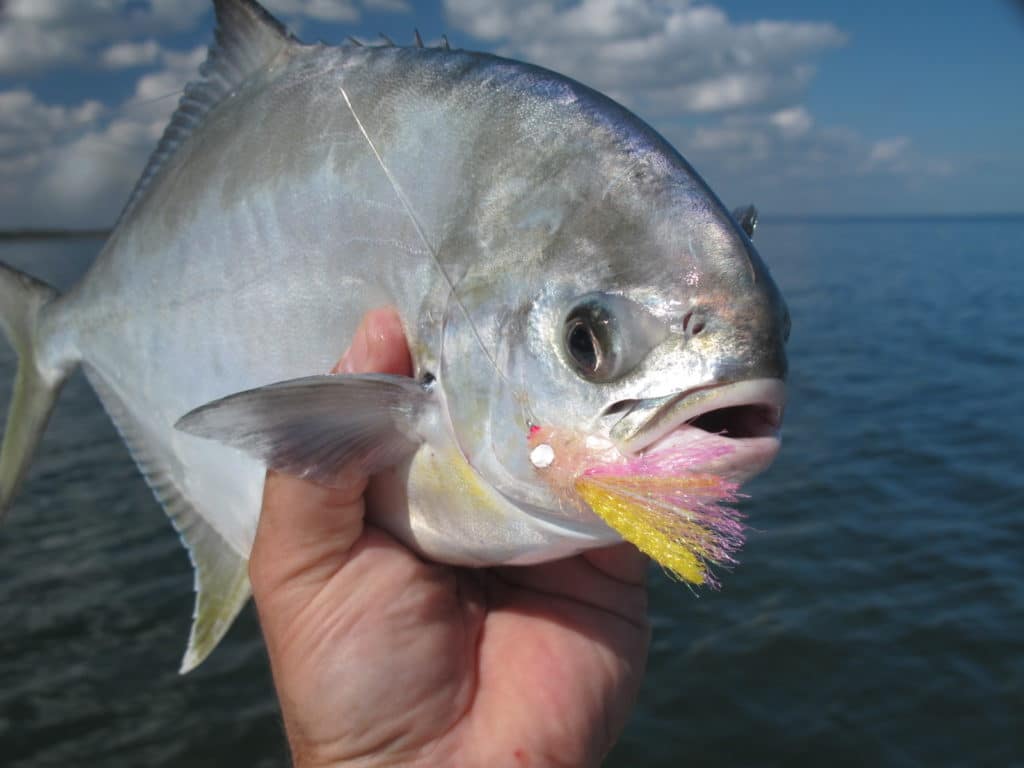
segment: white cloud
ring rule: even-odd
[[[780,132],[784,138],[793,139],[806,135],[811,129],[814,121],[810,114],[803,106],[780,110],[770,116],[769,120]]]
[[[0,74],[17,73],[42,67],[56,63],[67,63],[77,60],[82,54],[80,43],[71,39],[72,35],[49,34],[46,29],[32,23],[7,22],[0,25]]]
[[[266,8],[273,14],[283,16],[299,16],[320,21],[335,22],[356,21],[359,17],[359,10],[353,3],[346,0],[275,0],[265,3]]]
[[[31,226],[94,226],[112,223],[135,183],[177,103],[185,83],[197,76],[198,67],[207,53],[203,46],[190,51],[162,51],[159,55],[161,68],[138,77],[132,96],[112,110],[91,99],[70,107],[44,103],[26,89],[0,92],[0,227]]]
[[[97,48],[115,42],[190,29],[210,8],[208,0],[150,0],[144,3],[133,0],[10,0],[0,13],[0,74],[13,74],[85,62],[93,64],[101,60]]]
[[[191,29],[212,10],[210,0],[7,0],[6,5],[0,0],[0,74],[17,74],[64,66],[83,64],[111,67],[133,67],[156,62],[160,56],[152,40],[138,40]],[[263,3],[271,12],[296,23],[306,20],[346,24],[360,19],[360,9],[353,0],[267,0]],[[367,8],[392,12],[406,12],[412,10],[406,0],[363,0]]]
[[[161,53],[161,46],[154,40],[150,39],[146,41],[137,43],[127,42],[114,44],[105,49],[100,55],[100,60],[104,67],[114,69],[133,68],[151,64],[157,61]]]
[[[16,20],[41,21],[52,21],[61,15],[72,11],[74,6],[70,3],[53,0],[8,0],[4,9],[5,14],[9,17]]]
[[[891,181],[949,176],[957,170],[947,159],[923,156],[906,137],[865,137],[842,127],[822,124],[802,105],[807,86],[814,77],[816,56],[843,42],[843,34],[832,24],[764,21],[738,24],[715,6],[682,0],[567,0],[557,3],[534,0],[443,0],[451,22],[506,54],[542,64],[585,81],[652,118],[657,128],[679,147],[728,203],[759,202],[766,211],[829,203],[827,196],[847,185],[885,178],[889,191],[899,187]],[[112,223],[161,133],[186,81],[195,77],[206,47],[178,52],[162,48],[163,34],[191,28],[209,11],[209,0],[9,0],[0,2],[0,75],[69,64],[141,69],[130,98],[108,106],[84,97],[69,104],[48,103],[24,88],[0,91],[0,226],[95,226]],[[307,18],[330,22],[350,22],[363,10],[409,11],[405,0],[269,0],[268,9],[296,24]]]
[[[98,101],[87,100],[76,106],[50,105],[41,102],[30,91],[19,89],[0,92],[0,157],[9,157],[16,154],[28,155],[39,151],[70,132],[95,123],[105,109]]]
[[[46,104],[29,91],[20,89],[0,92],[0,218],[0,224],[7,226],[20,226],[30,220],[35,210],[42,210],[46,198],[37,195],[54,156],[55,149],[75,141],[77,137],[98,123],[105,110],[97,101],[88,100],[72,106]]]
[[[754,203],[765,212],[810,213],[912,211],[916,202],[947,185],[934,183],[959,171],[949,159],[929,157],[903,137],[869,138],[845,126],[821,124],[802,108],[786,109],[770,113],[724,115],[695,127],[676,124],[664,131],[728,206]]]
[[[663,0],[579,0],[568,5],[530,0],[443,0],[446,12],[452,24],[479,38],[495,43],[501,52],[546,66],[582,81],[643,112],[656,114],[703,113],[797,104],[813,75],[813,57],[844,42],[844,35],[830,23],[761,21],[753,23],[735,23],[719,8],[682,0],[670,3]]]
[[[56,147],[48,156],[33,186],[33,197],[38,207],[32,222],[45,226],[61,225],[82,226],[112,223],[141,169],[147,150],[141,150],[140,139],[150,139],[135,132],[137,125],[114,122],[105,131],[88,133],[68,144]]]
[[[69,105],[44,102],[26,88],[0,92],[0,227],[35,226],[94,226],[112,223],[161,135],[187,81],[194,79],[207,51],[205,45],[190,51],[171,51],[161,47],[160,36],[192,28],[211,8],[209,0],[7,0],[0,0],[0,76],[64,67],[88,65],[114,69],[144,68],[130,97],[119,104],[106,106],[92,99]],[[328,22],[349,22],[359,17],[359,7],[347,0],[270,0],[267,8],[292,20],[312,19]],[[404,11],[410,8],[404,0],[365,0],[365,5],[379,10]]]
[[[206,57],[206,48],[201,45],[189,51],[165,51],[162,55],[162,68],[142,75],[137,81],[133,95],[122,106],[119,112],[138,121],[144,120],[166,122],[173,111],[183,88],[190,81],[198,78],[198,69]]]
[[[906,137],[896,137],[877,141],[871,146],[867,160],[869,168],[890,167],[899,162],[904,158],[910,145],[910,140]]]
[[[767,210],[838,208],[847,188],[883,185],[892,196],[922,180],[955,172],[949,160],[923,155],[904,137],[867,137],[842,126],[820,124],[804,104],[807,90],[816,73],[816,61],[825,52],[846,42],[842,32],[832,23],[770,20],[736,22],[717,6],[696,0],[564,0],[558,3],[535,0],[443,0],[449,23],[496,47],[499,53],[537,63],[585,82],[639,112],[679,148],[728,203],[737,204],[754,200]]]
[[[906,136],[873,140],[843,126],[819,125],[803,107],[758,114],[730,114],[695,128],[674,127],[666,132],[720,196],[730,204],[754,202],[766,210],[813,211],[871,209],[873,204],[869,189],[892,200],[896,210],[900,210],[899,193],[956,172],[950,160],[930,156],[916,150]]]
[[[368,10],[391,13],[408,13],[412,12],[412,7],[407,0],[364,0],[364,5]]]

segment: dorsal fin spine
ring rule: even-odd
[[[126,219],[144,195],[167,162],[212,109],[231,95],[253,74],[267,66],[289,45],[299,44],[298,40],[287,32],[286,28],[254,0],[213,0],[216,18],[215,34],[206,59],[199,69],[201,79],[189,83],[159,142],[119,218],[118,223]]]

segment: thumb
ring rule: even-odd
[[[351,549],[363,532],[365,476],[354,474],[339,487],[325,487],[306,480],[269,471],[265,482],[261,515],[250,560],[250,578],[257,603],[271,600],[279,593],[285,601],[299,607],[343,566]],[[400,319],[393,309],[378,309],[365,314],[350,346],[332,372],[349,373],[373,372],[378,373],[411,374],[411,365]]]

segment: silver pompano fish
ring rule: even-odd
[[[777,450],[788,319],[781,297],[746,235],[753,232],[753,209],[740,215],[745,234],[687,163],[650,128],[612,101],[577,83],[533,66],[482,54],[444,49],[303,45],[252,0],[215,0],[218,34],[198,82],[191,85],[110,239],[88,275],[66,296],[6,267],[0,273],[1,320],[21,360],[0,463],[0,501],[9,506],[64,379],[80,362],[184,541],[196,566],[197,609],[183,670],[196,666],[217,643],[249,595],[246,564],[257,522],[265,464],[329,483],[341,466],[357,461],[369,472],[396,464],[395,473],[372,487],[378,523],[430,558],[457,564],[531,563],[620,540],[616,531],[542,475],[571,434],[616,456],[665,455],[695,441],[730,442],[707,466],[739,480],[765,467]],[[397,306],[412,349],[416,376],[324,376],[367,308]],[[538,446],[529,437],[543,427],[556,436]]]

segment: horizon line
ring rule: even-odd
[[[859,220],[951,220],[1009,219],[1024,218],[1024,211],[957,212],[953,213],[915,212],[881,213],[802,213],[759,211],[759,220],[792,221]],[[16,239],[108,236],[113,230],[113,226],[100,226],[96,227],[22,227],[0,228],[0,239]]]

